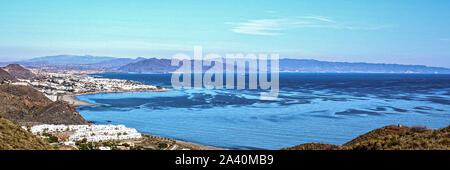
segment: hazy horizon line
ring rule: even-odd
[[[145,57],[142,56],[138,57],[120,57],[116,56],[100,55],[94,55],[86,54],[82,55],[74,54],[61,54],[57,55],[48,55],[42,56],[32,57],[25,59],[18,60],[2,61],[0,63],[16,64],[18,64],[13,62],[25,62],[28,60],[39,58],[49,57],[58,56],[81,56],[100,57],[107,57],[117,59],[136,59],[140,58],[149,59],[172,59],[169,57],[159,57],[161,56]],[[450,69],[450,67],[440,66],[433,66],[422,64],[423,65],[417,64],[412,64],[392,63],[373,62],[363,61],[337,61],[323,60],[311,58],[304,58],[286,57],[282,57],[280,56],[279,60],[283,59],[304,60],[313,60],[321,62],[345,63],[358,64],[356,63],[371,64],[376,64],[397,65],[418,66],[423,66],[433,68],[443,68]],[[240,54],[238,53],[230,53],[233,54]],[[269,54],[271,53],[266,53]],[[1,56],[0,59],[2,58]]]

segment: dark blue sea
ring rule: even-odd
[[[99,106],[82,106],[77,109],[83,117],[98,124],[123,124],[129,127],[136,128],[140,132],[207,145],[232,149],[278,149],[305,143],[315,142],[335,144],[343,144],[360,135],[383,126],[400,124],[408,126],[423,125],[432,128],[441,128],[450,125],[450,75],[396,74],[311,74],[281,73],[280,78],[280,92],[277,100],[259,100],[260,90],[213,90],[201,89],[179,90],[164,92],[146,92],[101,94],[78,96],[79,100],[103,105]],[[157,85],[171,88],[171,74],[99,74],[104,77],[109,78],[132,80],[152,85]]]

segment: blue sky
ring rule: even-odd
[[[417,64],[435,66],[450,67],[450,11],[450,1],[446,0],[320,0],[265,1],[255,0],[169,0],[159,2],[144,0],[89,0],[41,0],[37,1],[23,0],[0,0],[0,60],[5,61],[21,60],[34,57],[63,54],[126,57],[160,57],[169,58],[179,52],[192,52],[194,45],[202,45],[205,52],[224,53],[230,52],[257,53],[279,53],[282,58],[302,58],[335,61]]]

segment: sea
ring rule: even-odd
[[[84,118],[97,124],[122,124],[128,127],[136,128],[139,132],[216,147],[239,150],[273,150],[313,142],[335,144],[343,144],[367,132],[387,125],[424,126],[435,129],[445,127],[450,124],[450,75],[430,74],[330,74],[280,73],[279,80],[280,88],[278,98],[269,100],[261,100],[260,95],[263,90],[211,89],[201,88],[185,89],[162,92],[138,92],[97,94],[77,96],[77,100],[98,104],[94,106],[80,106],[76,108]],[[106,78],[131,80],[151,85],[155,85],[171,88],[171,74],[109,74],[96,74]]]

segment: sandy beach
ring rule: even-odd
[[[184,147],[184,149],[195,150],[226,150],[228,149],[209,146],[203,145],[190,142],[183,141],[181,140],[177,140],[165,138],[158,136],[147,134],[143,134],[144,138],[145,138],[157,141],[166,141],[168,140],[176,142],[166,149],[169,150],[183,150]]]
[[[80,101],[74,98],[75,95],[65,95],[63,96],[62,96],[60,100],[61,100],[67,103],[76,107],[77,106],[86,106],[95,105],[87,102]]]

